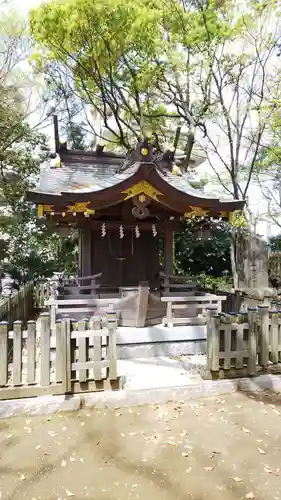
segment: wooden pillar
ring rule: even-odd
[[[87,228],[80,228],[79,255],[79,269],[81,277],[86,276],[90,276],[92,273],[92,267],[91,263],[92,259],[92,245],[91,243],[92,233],[91,229]]]
[[[169,224],[167,224],[165,228],[165,238],[164,259],[164,270],[165,274],[170,275],[174,274],[173,273],[173,269],[174,251],[174,237],[173,226]]]

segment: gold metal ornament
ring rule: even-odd
[[[140,194],[142,195],[146,195],[151,198],[158,202],[160,202],[159,201],[158,197],[164,194],[159,191],[153,186],[147,182],[148,181],[143,180],[123,191],[121,192],[125,195],[124,200],[124,201],[129,199]]]
[[[190,206],[191,211],[183,213],[185,218],[202,217],[207,217],[209,214],[209,210],[204,209],[200,207],[192,206]]]
[[[74,214],[79,213],[85,213],[90,215],[91,214],[95,214],[95,210],[93,209],[88,208],[90,202],[80,202],[73,205],[67,206],[66,211]]]

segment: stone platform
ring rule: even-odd
[[[118,359],[142,358],[147,357],[172,356],[191,355],[206,354],[206,345],[207,331],[205,325],[196,325],[165,327],[161,324],[158,325],[140,328],[118,327],[117,333]]]

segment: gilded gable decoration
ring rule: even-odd
[[[124,200],[124,201],[136,196],[141,195],[146,195],[158,202],[160,202],[159,201],[158,197],[163,195],[163,194],[150,184],[147,181],[143,180],[123,191],[121,192],[125,195]]]

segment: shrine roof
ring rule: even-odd
[[[94,153],[78,157],[80,152],[69,152],[69,155],[62,156],[62,164],[61,168],[56,168],[52,165],[52,161],[45,162],[41,167],[40,172],[39,181],[33,192],[45,194],[60,195],[63,193],[92,193],[112,187],[130,178],[139,169],[140,163],[136,162],[129,164],[124,170],[118,171],[120,167],[124,164],[125,156],[108,156],[99,158]],[[186,174],[178,175],[174,175],[161,163],[161,169],[155,164],[156,171],[163,180],[176,189],[184,193],[204,199],[213,197],[200,192],[192,187]]]
[[[40,170],[39,181],[35,188],[29,192],[27,198],[36,203],[48,203],[60,205],[83,201],[89,203],[94,210],[121,202],[133,195],[134,190],[144,183],[152,190],[158,201],[178,212],[186,212],[186,206],[198,206],[220,210],[231,211],[243,208],[244,200],[220,200],[213,196],[208,195],[192,187],[188,179],[188,174],[182,171],[178,164],[175,154],[169,151],[163,154],[155,153],[150,144],[143,142],[138,145],[138,149],[127,156],[112,153],[59,150],[59,155],[43,164]]]
[[[117,164],[106,164],[97,162],[86,165],[83,163],[65,164],[60,168],[52,168],[49,163],[42,166],[40,173],[39,183],[34,191],[41,193],[46,193],[54,195],[61,195],[61,193],[79,193],[96,192],[116,185],[132,176],[137,170],[138,166],[135,164],[123,172],[116,172]]]

